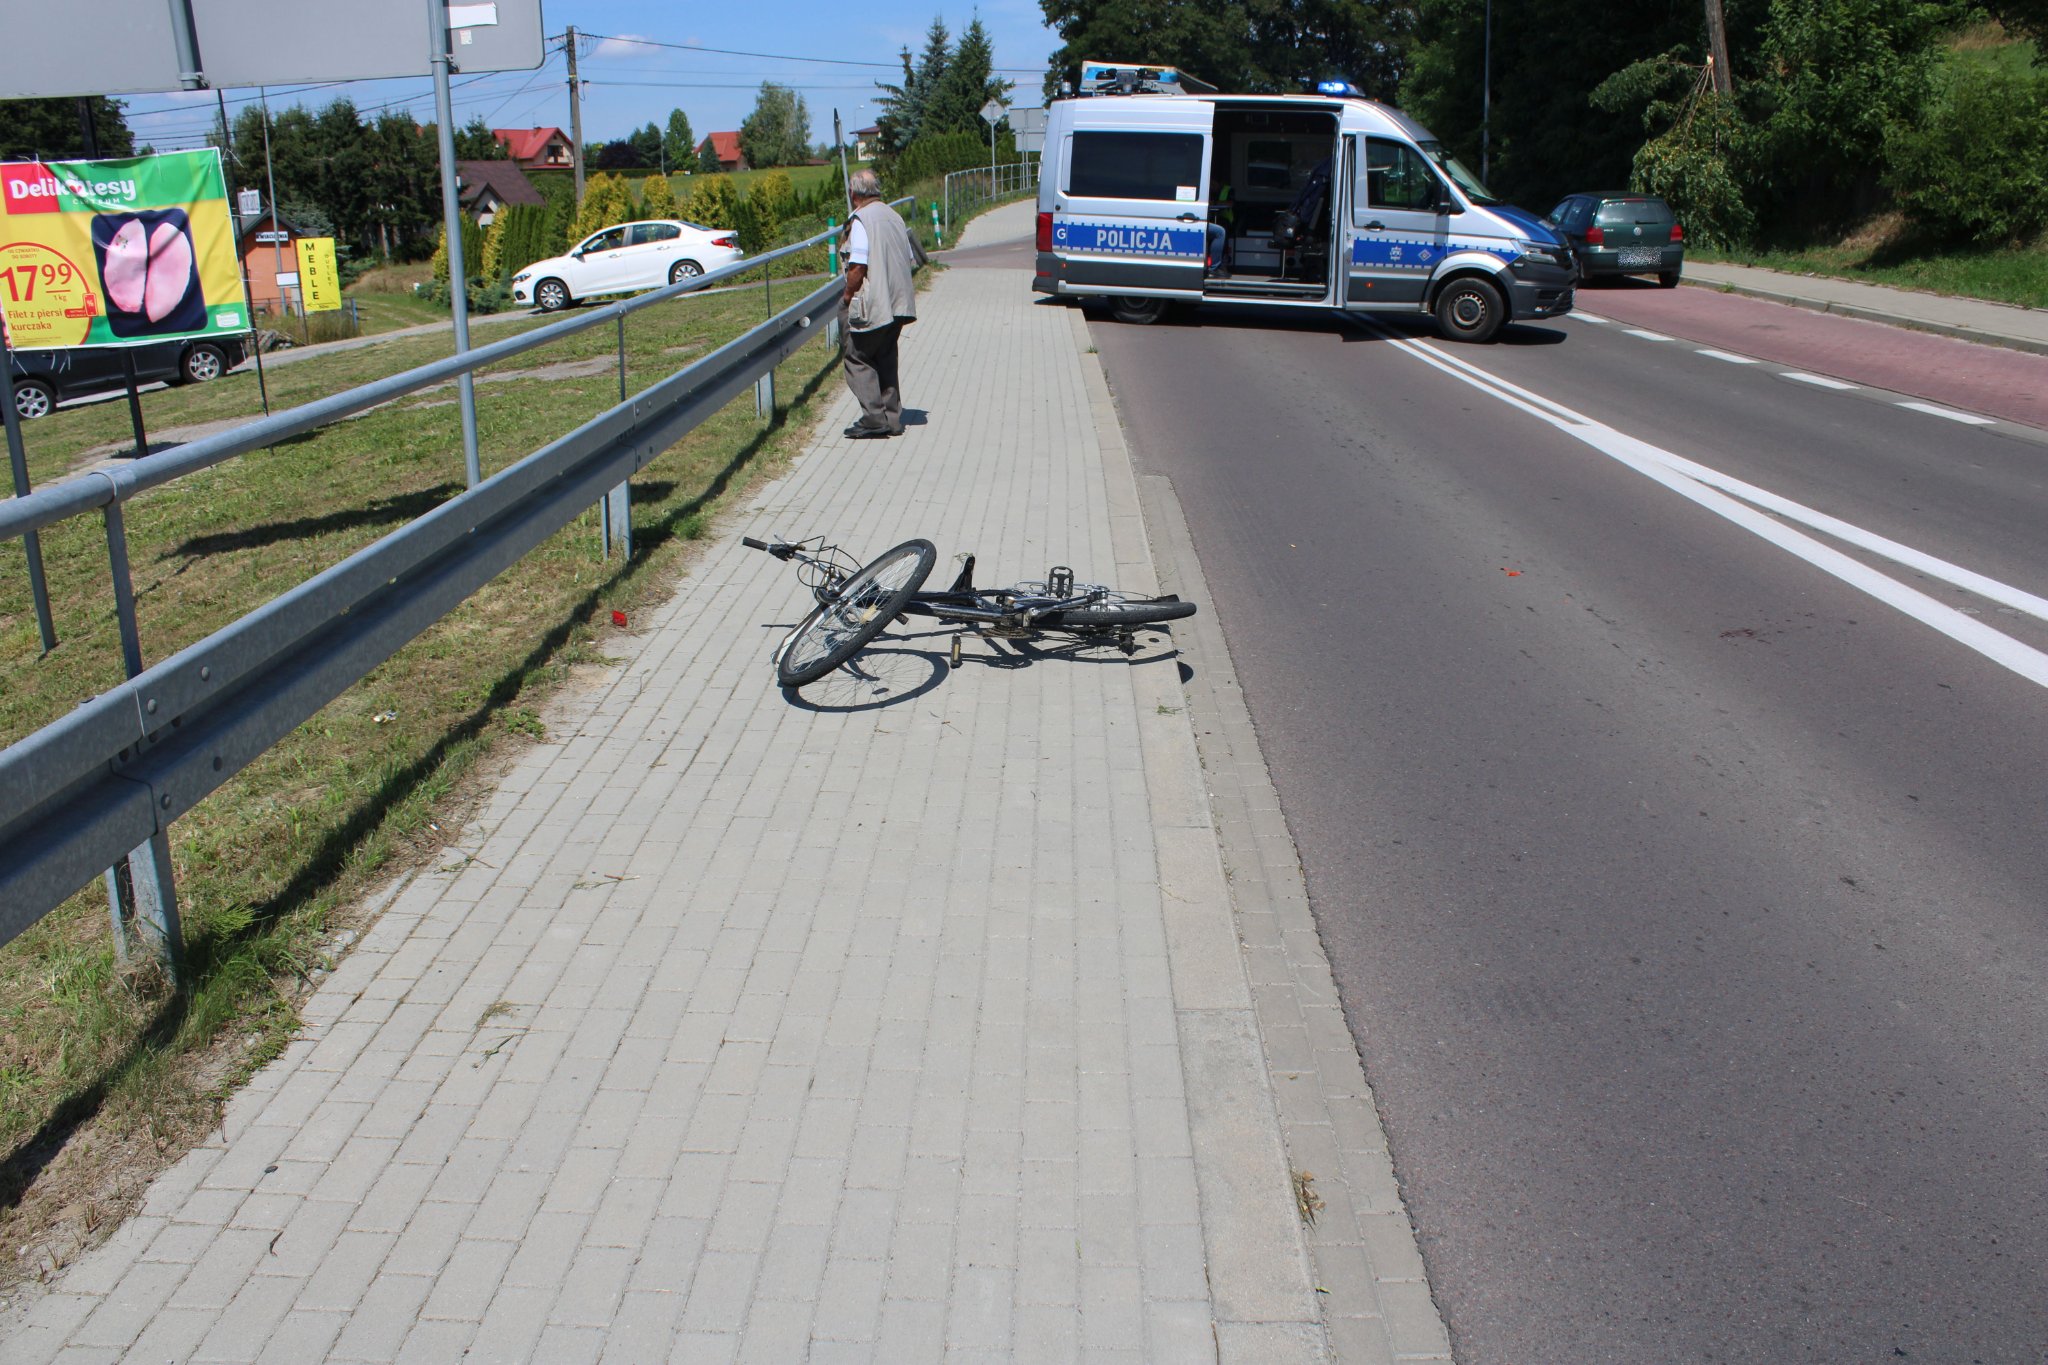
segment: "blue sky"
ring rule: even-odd
[[[661,127],[673,107],[685,111],[698,138],[713,130],[738,129],[764,79],[792,85],[805,97],[813,122],[813,141],[829,141],[835,104],[848,130],[873,124],[879,112],[873,82],[899,78],[898,52],[905,46],[918,53],[932,18],[941,16],[955,35],[977,14],[992,38],[997,65],[1018,85],[1011,98],[1018,106],[1039,104],[1040,76],[1059,39],[1044,24],[1037,0],[987,0],[978,7],[934,0],[870,0],[855,4],[810,0],[542,0],[546,32],[559,36],[570,24],[593,37],[580,44],[579,68],[587,85],[583,114],[585,140],[610,140],[652,121]],[[541,71],[459,76],[453,93],[456,124],[481,114],[495,127],[569,126],[566,68],[557,42]],[[216,104],[212,92],[125,96],[138,144],[165,150],[202,145]],[[404,108],[425,122],[434,116],[430,83],[421,79],[362,82],[317,89],[286,86],[269,92],[273,111],[296,102],[316,108],[343,94],[365,108]],[[230,112],[257,92],[229,89]],[[706,47],[772,56],[743,56],[697,50]]]

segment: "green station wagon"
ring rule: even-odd
[[[1545,219],[1568,241],[1578,262],[1582,280],[1631,275],[1655,275],[1662,287],[1676,287],[1680,281],[1684,255],[1684,232],[1666,201],[1659,196],[1622,192],[1569,194]]]

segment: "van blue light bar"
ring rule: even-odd
[[[1085,95],[1137,94],[1188,94],[1215,93],[1217,88],[1171,66],[1083,61],[1078,93]]]

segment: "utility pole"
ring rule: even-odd
[[[1705,0],[1705,10],[1710,49],[1710,57],[1713,83],[1717,94],[1724,96],[1732,95],[1732,74],[1730,70],[1722,0]]]
[[[584,196],[585,178],[580,108],[580,87],[577,62],[577,31],[573,25],[567,28],[565,46],[570,99],[572,155],[576,204],[580,208]]]

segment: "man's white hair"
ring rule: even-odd
[[[850,192],[854,197],[871,198],[881,198],[881,188],[878,177],[872,169],[864,168],[853,173],[848,183]]]

